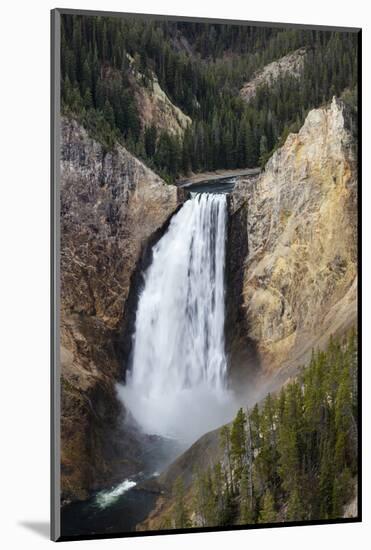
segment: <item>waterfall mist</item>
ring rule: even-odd
[[[227,384],[227,367],[224,338],[225,303],[224,288],[225,249],[227,205],[225,195],[209,194],[200,194],[187,201],[181,209],[173,218],[166,233],[153,249],[153,260],[144,276],[144,286],[139,298],[134,335],[132,368],[127,377],[126,385],[119,385],[118,393],[135,420],[145,432],[175,438],[188,444],[204,433],[219,426],[232,418],[236,408],[234,396]]]

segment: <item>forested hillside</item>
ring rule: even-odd
[[[193,526],[205,526],[327,519],[342,517],[344,507],[354,495],[354,480],[357,474],[357,335],[353,330],[344,342],[331,340],[326,350],[313,352],[309,366],[305,368],[299,378],[285,386],[278,395],[268,395],[261,406],[256,405],[251,411],[240,409],[231,425],[222,427],[220,434],[220,448],[222,459],[205,471],[194,472],[191,489],[186,488],[180,476],[173,485],[172,505],[160,519],[160,527],[165,528],[181,528]]]
[[[110,18],[62,15],[61,65],[62,79],[62,106],[65,113],[72,113],[109,150],[117,139],[170,182],[181,174],[223,168],[251,167],[264,164],[271,153],[285,138],[289,131],[298,130],[309,109],[328,101],[333,95],[342,95],[355,106],[357,67],[357,34],[304,30],[292,30],[246,26],[165,21],[148,21],[132,18]],[[145,125],[141,119],[132,89],[133,73],[140,77],[140,86],[151,88],[154,76],[171,101],[193,120],[182,136]],[[247,104],[239,95],[240,88],[259,68],[301,47],[306,49],[302,78],[286,76],[258,89],[256,96]]]

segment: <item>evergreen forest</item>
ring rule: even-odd
[[[289,132],[298,131],[310,109],[328,102],[333,95],[342,96],[355,108],[357,72],[357,35],[353,33],[188,22],[165,20],[148,20],[132,17],[110,17],[63,15],[61,43],[61,97],[63,114],[70,114],[79,119],[93,137],[99,140],[108,151],[119,141],[169,182],[193,172],[209,170],[264,166],[273,151],[283,143]],[[171,102],[191,118],[192,122],[181,136],[143,124],[133,92],[131,76],[134,70],[140,77],[142,86],[151,86],[154,75]],[[255,97],[248,103],[241,98],[239,90],[261,67],[299,48],[305,48],[306,52],[302,78],[287,75],[279,78],[272,84],[259,87]]]
[[[352,330],[343,343],[332,338],[325,351],[315,351],[307,368],[303,369],[299,377],[282,388],[278,394],[267,396],[261,405],[255,405],[252,410],[240,409],[231,425],[224,426],[220,432],[221,459],[207,470],[195,472],[189,499],[181,478],[176,479],[173,489],[174,504],[171,514],[165,520],[163,527],[183,528],[192,526],[192,517],[197,519],[198,526],[218,526],[331,519],[342,517],[345,505],[353,498],[358,461],[356,451],[358,447],[357,433],[358,417],[357,390],[357,335]]]

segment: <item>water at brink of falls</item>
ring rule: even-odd
[[[139,299],[136,320],[132,367],[125,386],[119,386],[119,394],[135,420],[139,423],[145,432],[175,438],[188,444],[204,433],[219,426],[230,419],[235,412],[233,395],[227,385],[227,366],[224,337],[225,305],[224,281],[227,209],[226,195],[205,193],[192,196],[172,219],[167,232],[153,248],[153,260],[144,277],[144,286]]]

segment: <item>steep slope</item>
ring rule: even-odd
[[[289,135],[283,147],[273,155],[260,177],[254,183],[249,179],[241,179],[232,196],[232,211],[245,199],[247,206],[248,255],[245,260],[242,290],[242,320],[248,331],[247,335],[256,345],[260,366],[271,388],[288,377],[291,368],[305,361],[312,347],[325,345],[331,334],[340,334],[355,323],[357,307],[356,299],[357,279],[357,170],[353,120],[344,103],[334,98],[331,105],[310,111],[299,133]],[[250,366],[246,364],[238,367],[249,370]]]
[[[130,80],[135,98],[141,122],[143,127],[155,126],[158,132],[165,131],[170,134],[182,137],[187,127],[191,125],[192,121],[178,106],[174,105],[159,84],[157,76],[151,71],[151,78],[146,78],[136,69],[132,58],[128,55],[131,69]]]
[[[128,342],[124,339],[125,329],[129,324],[140,278],[140,270],[146,250],[154,239],[159,237],[171,216],[182,202],[182,191],[165,183],[121,146],[108,153],[74,120],[63,118],[62,123],[61,175],[61,379],[62,403],[61,435],[62,463],[62,496],[64,500],[86,497],[89,491],[113,480],[118,473],[122,476],[133,471],[136,462],[140,462],[140,442],[135,432],[119,431],[118,417],[123,413],[115,396],[115,383],[124,373]]]
[[[306,48],[301,48],[277,60],[270,63],[255,73],[255,74],[251,80],[244,84],[240,91],[241,97],[247,102],[251,101],[254,98],[259,87],[266,85],[271,86],[277,79],[288,75],[299,79],[304,69],[304,61],[306,53]]]
[[[357,345],[355,332],[351,329],[344,338],[331,340],[325,351],[314,353],[305,369],[295,381],[291,381],[275,395],[270,394],[261,404],[248,411],[239,410],[232,424],[203,435],[156,480],[161,494],[154,509],[138,529],[160,529],[191,526],[195,527],[223,525],[328,519],[357,516],[357,440],[357,395],[352,388],[354,379],[357,375]],[[327,484],[322,483],[325,475]],[[334,423],[335,414],[338,420]]]
[[[157,78],[154,75],[148,86],[135,86],[135,93],[138,109],[142,122],[145,127],[151,126],[155,126],[158,131],[164,130],[174,135],[183,136],[185,130],[192,123],[191,118],[184,114],[181,109],[172,103],[160,86]]]
[[[194,484],[196,473],[205,471],[209,468],[212,468],[218,461],[223,460],[223,455],[220,444],[220,428],[205,434],[180,456],[156,479],[148,486],[160,494],[157,500],[156,505],[145,521],[136,527],[138,531],[144,531],[170,528],[174,527],[171,519],[174,515],[175,498],[174,495],[174,486],[177,479],[181,479],[184,485],[185,499],[189,509],[193,509],[194,489]],[[192,516],[192,522],[196,521]]]

